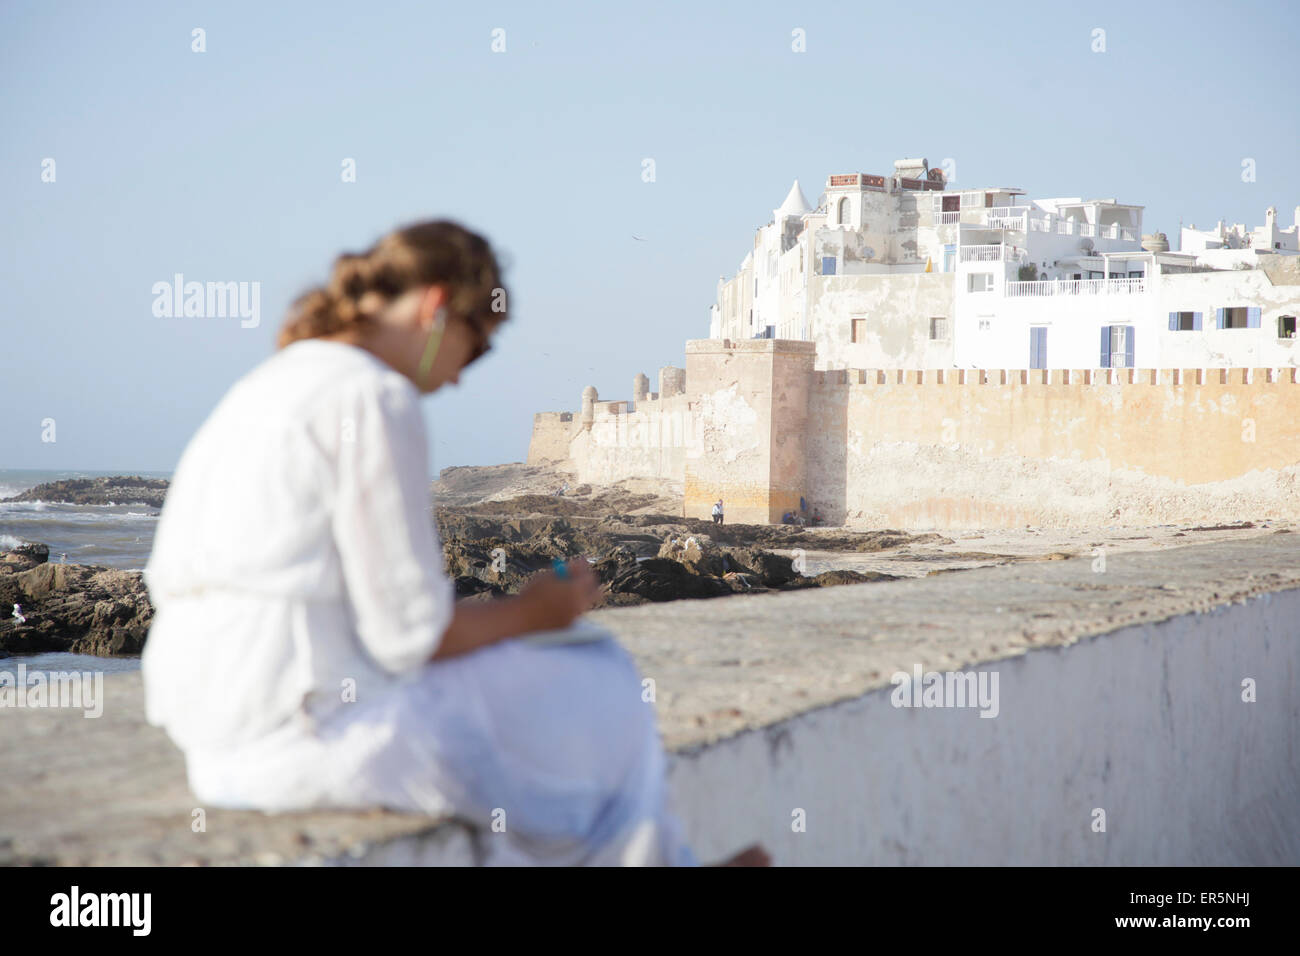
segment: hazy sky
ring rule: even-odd
[[[1300,105],[1296,100],[1297,3],[892,4],[870,3],[710,3],[70,2],[5,0],[0,6],[0,290],[2,297],[0,468],[171,469],[192,432],[234,380],[268,355],[288,301],[324,277],[336,253],[363,248],[388,229],[422,217],[451,216],[484,233],[506,255],[513,316],[491,356],[426,403],[434,468],[524,459],[534,411],[576,409],[586,383],[607,399],[630,398],[633,374],[684,361],[683,340],[706,336],[717,279],[734,271],[796,176],[813,203],[831,172],[888,172],[898,157],[956,160],[957,186],[1017,185],[1035,196],[1101,196],[1146,205],[1144,227],[1176,235],[1179,219],[1207,227],[1220,218],[1257,226],[1271,203],[1287,226],[1300,199]],[[260,325],[243,329],[238,318],[156,318],[152,287],[179,272],[188,280],[260,282]],[[341,181],[344,159],[356,160],[356,183]],[[1256,182],[1241,181],[1244,158],[1256,160]],[[792,51],[792,30],[806,31],[806,53]],[[505,29],[505,53],[492,52],[493,29]],[[206,52],[192,52],[194,28],[205,30]],[[655,182],[642,182],[643,159],[655,160]],[[1094,29],[1105,29],[1105,52],[1092,52]],[[55,182],[42,182],[44,160],[54,159]]]

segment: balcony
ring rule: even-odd
[[[1013,246],[1002,244],[986,244],[982,245],[963,245],[959,251],[959,262],[985,262],[1014,261],[1020,258],[1020,250]]]
[[[1005,283],[1005,297],[1044,297],[1062,295],[1078,296],[1093,295],[1132,295],[1145,293],[1147,289],[1145,278],[1118,278],[1112,279],[1015,281]]]

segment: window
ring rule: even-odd
[[[1145,272],[1141,270],[1131,270],[1127,273],[1129,278],[1144,278]]]
[[[1216,309],[1216,328],[1224,329],[1260,328],[1261,310],[1256,307],[1228,307]]]
[[[991,319],[978,319],[978,331],[989,331],[991,327]]]
[[[840,198],[838,206],[838,223],[842,225],[846,225],[850,224],[851,211],[850,210],[850,201],[848,197]]]
[[[851,343],[857,343],[865,341],[866,327],[866,319],[863,317],[856,317],[851,320]]]
[[[1030,361],[1029,368],[1034,369],[1047,369],[1046,359],[1047,337],[1047,327],[1043,326],[1030,327]]]
[[[1278,337],[1284,339],[1293,339],[1296,337],[1297,325],[1296,315],[1284,315],[1279,317],[1278,322]]]
[[[989,272],[973,272],[968,275],[968,292],[987,292],[992,290],[993,284],[993,274]]]
[[[836,274],[836,257],[832,256],[824,256],[822,259],[822,275],[832,276]]]
[[[1200,331],[1202,327],[1202,314],[1198,312],[1169,312],[1168,317],[1168,330],[1173,331]]]
[[[1135,335],[1133,326],[1128,325],[1101,326],[1101,339],[1100,368],[1134,368]]]
[[[930,331],[929,338],[932,340],[946,340],[948,337],[948,321],[946,317],[930,317]]]

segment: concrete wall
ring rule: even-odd
[[[996,719],[981,719],[975,710],[895,708],[888,688],[674,756],[672,784],[694,848],[706,861],[758,840],[784,865],[1295,865],[1300,858],[1300,760],[1295,745],[1300,699],[1288,692],[1300,670],[1300,646],[1293,623],[1300,617],[1300,590],[1264,595],[1205,614],[1187,614],[1149,625],[1127,627],[1059,651],[1048,649],[972,669],[998,672],[1000,709]],[[1241,681],[1254,678],[1261,703],[1243,703]],[[1105,832],[1093,832],[1096,809],[1105,811]],[[799,809],[807,822],[803,833],[792,828]]]

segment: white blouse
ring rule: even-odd
[[[362,699],[415,676],[436,650],[454,612],[454,586],[443,570],[442,551],[432,519],[425,430],[417,390],[409,380],[363,349],[339,343],[306,339],[280,350],[236,383],[190,442],[178,465],[162,510],[145,579],[156,613],[143,655],[147,718],[165,729],[185,752],[220,752],[295,720],[310,724],[349,700]]]

